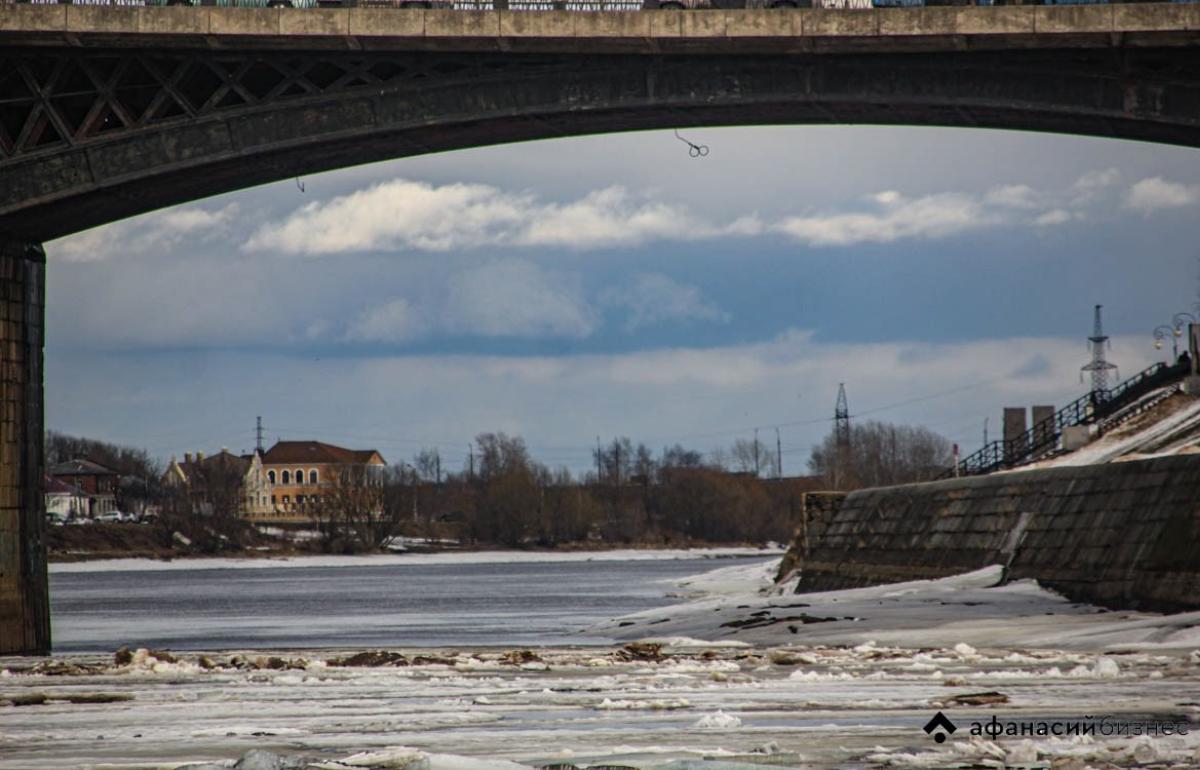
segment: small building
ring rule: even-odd
[[[51,465],[46,472],[48,476],[69,486],[79,489],[87,495],[90,502],[87,517],[92,518],[116,510],[116,493],[121,475],[115,470],[86,459],[75,459]]]
[[[51,476],[47,474],[44,478],[44,486],[45,506],[47,517],[53,521],[61,523],[90,517],[91,499],[89,495],[81,489]]]
[[[270,496],[271,513],[263,518],[309,521],[319,513],[339,474],[346,468],[362,468],[370,472],[382,472],[387,465],[379,452],[373,449],[359,450],[345,448],[317,441],[279,441],[263,455],[262,463]]]
[[[265,483],[262,459],[257,452],[247,455],[234,455],[223,447],[220,452],[206,457],[203,452],[185,453],[182,463],[172,457],[161,481],[167,489],[186,489],[195,513],[212,516],[216,499],[224,495],[237,495],[236,514],[243,517],[252,517],[269,512],[269,491]]]

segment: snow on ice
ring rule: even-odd
[[[537,649],[221,652],[179,655],[138,649],[119,657],[71,656],[48,660],[0,659],[0,769],[59,768],[253,770],[400,768],[404,770],[518,770],[550,764],[627,766],[644,770],[753,770],[767,765],[809,770],[907,768],[1200,768],[1200,738],[1188,728],[1200,719],[1200,616],[1110,612],[1069,602],[1029,581],[1000,585],[998,567],[940,580],[816,594],[782,593],[765,579],[769,565],[720,569],[671,587],[691,601],[605,622],[603,633],[628,642],[627,646]],[[1045,736],[972,735],[970,725],[991,720],[1098,720],[1173,724],[1172,733]],[[940,710],[960,728],[944,743],[936,743],[921,727]]]

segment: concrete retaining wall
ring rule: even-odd
[[[941,577],[994,564],[1007,565],[1009,579],[1033,578],[1075,600],[1112,607],[1170,611],[1200,609],[1200,455],[1091,466],[1059,468],[858,491],[850,494],[829,520],[809,522],[807,554],[798,540],[789,555],[802,571],[801,592]]]

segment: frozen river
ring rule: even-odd
[[[671,603],[669,581],[719,566],[767,561],[775,555],[746,557],[750,551],[727,550],[702,554],[678,551],[541,554],[460,554],[369,557],[311,557],[288,561],[127,562],[57,565],[52,569],[51,588],[54,648],[56,652],[110,652],[123,645],[192,650],[396,646],[416,647],[610,643],[612,638],[577,634],[585,626],[608,618]]]
[[[585,770],[616,766],[638,770],[1103,770],[1196,770],[1200,765],[1200,612],[1169,616],[1109,611],[1070,602],[1030,581],[1003,582],[999,566],[932,581],[798,595],[771,583],[776,560],[759,556],[715,559],[684,553],[612,552],[603,554],[503,554],[160,564],[141,562],[57,566],[54,577],[59,647],[102,652],[58,654],[52,660],[0,658],[0,770],[172,770],[193,761],[192,770],[533,770],[552,763]],[[940,711],[958,727],[940,740],[924,729]],[[122,643],[168,646],[173,652],[111,653]]]

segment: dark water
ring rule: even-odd
[[[765,558],[748,558],[500,563],[407,564],[144,571],[106,571],[52,574],[50,583],[55,652],[106,652],[124,645],[199,650],[322,647],[461,646],[606,643],[612,640],[579,635],[578,630],[593,622],[678,601],[665,595],[675,587],[663,581]]]

